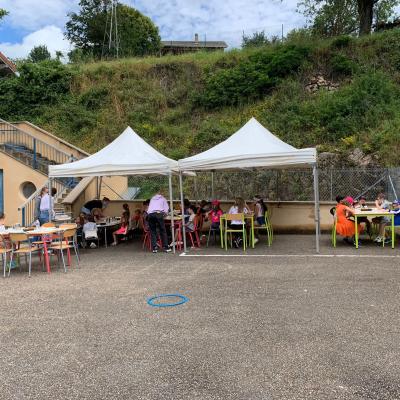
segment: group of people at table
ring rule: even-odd
[[[379,193],[375,201],[374,208],[367,206],[367,200],[364,196],[360,196],[357,200],[351,197],[337,196],[336,199],[337,204],[335,208],[331,209],[331,213],[336,217],[336,233],[343,237],[344,242],[353,245],[359,245],[356,235],[364,231],[372,238],[374,233],[373,226],[376,226],[376,236],[373,241],[378,244],[387,243],[391,243],[392,239],[386,236],[386,228],[391,225],[393,216],[394,226],[400,226],[400,200],[395,200],[391,203],[387,200],[384,193]],[[368,213],[373,214],[379,214],[378,216],[374,216],[371,220],[367,217]]]
[[[200,231],[205,221],[209,222],[212,230],[219,231],[222,217],[224,213],[218,200],[208,201],[202,200],[199,205],[192,204],[188,199],[184,199],[184,216],[182,217],[180,208],[173,211],[176,218],[174,226],[175,243],[169,240],[168,234],[170,230],[166,228],[166,224],[170,223],[170,208],[167,200],[160,189],[151,199],[142,202],[142,209],[136,209],[132,215],[128,203],[122,204],[122,212],[119,221],[119,228],[112,233],[113,239],[112,246],[118,245],[121,238],[126,237],[130,231],[139,231],[148,232],[150,236],[151,250],[155,253],[162,249],[166,252],[170,252],[172,246],[181,244],[178,240],[182,240],[182,225],[187,233]],[[110,200],[104,197],[103,200],[91,200],[84,205],[79,216],[76,220],[78,228],[86,245],[90,242],[86,240],[96,230],[105,219],[105,210]],[[260,196],[255,196],[250,206],[241,198],[237,198],[227,214],[242,214],[254,217],[254,222],[261,226],[265,225],[265,215],[268,208]],[[243,239],[239,234],[234,237],[233,243],[234,247],[240,247]],[[244,224],[242,219],[229,221],[232,226]],[[96,248],[96,244],[92,241],[89,246]],[[258,237],[253,242],[258,243]]]

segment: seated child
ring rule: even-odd
[[[344,237],[344,241],[350,244],[355,244],[354,235],[355,237],[355,222],[349,218],[353,215],[355,211],[353,207],[348,205],[350,203],[348,199],[344,199],[340,200],[340,196],[337,197],[336,214],[336,233]],[[361,231],[358,226],[358,231]]]
[[[354,207],[356,210],[360,210],[368,208],[368,207],[366,203],[366,198],[363,196],[362,195],[359,199],[354,202]],[[365,224],[367,233],[371,237],[372,234],[371,223],[367,217],[363,216],[364,217],[358,217],[358,221]]]
[[[219,230],[220,228],[220,219],[223,214],[223,212],[221,208],[220,207],[220,201],[216,200],[212,200],[212,208],[208,213],[208,218],[210,219],[211,225],[211,229],[214,230]]]
[[[131,219],[131,227],[134,231],[134,229],[138,229],[140,226],[141,215],[142,213],[140,209],[136,209],[134,212],[134,214]]]
[[[149,198],[142,203],[142,205],[141,222],[142,226],[141,228],[145,231],[149,231],[148,216],[148,209],[150,202]]]
[[[0,231],[4,231],[6,230],[5,223],[5,219],[6,217],[4,213],[2,212],[0,212]]]
[[[121,221],[120,219],[121,226],[117,231],[113,232],[113,236],[114,242],[113,240],[112,246],[116,246],[118,243],[117,236],[120,235],[125,235],[128,233],[130,216],[130,212],[129,207],[127,203],[123,203],[123,212],[121,216]]]
[[[94,241],[98,240],[97,230],[97,226],[96,224],[93,216],[88,216],[87,220],[83,226],[82,230],[83,232],[83,239],[82,244],[85,248],[90,241],[90,246],[91,248],[95,248],[97,247]]]
[[[237,197],[234,204],[229,210],[228,214],[249,214],[250,212],[249,208],[246,205],[245,201],[240,197]],[[243,238],[240,235],[236,235],[236,237],[234,241],[235,247],[240,248],[243,242]],[[232,220],[230,223],[231,226],[235,226],[242,225],[242,220]]]
[[[188,215],[187,219],[189,220],[185,223],[185,232],[194,232],[195,228],[195,221],[197,208],[193,205],[190,205],[187,210]],[[177,240],[179,233],[179,225],[178,228],[175,230],[175,244],[178,244]],[[171,243],[171,247],[174,244],[174,243]]]
[[[385,241],[385,226],[392,221],[389,217],[380,216],[382,217],[376,217],[372,219],[373,224],[374,223],[379,224],[379,231],[378,235],[375,239],[375,242],[379,244],[380,242],[381,244],[384,239]],[[379,193],[375,202],[376,209],[380,211],[389,211],[390,207],[390,205],[389,201],[387,201],[384,193]]]
[[[265,218],[265,214],[267,210],[267,207],[261,197],[257,195],[257,196],[254,197],[254,206],[255,204],[254,211],[257,224],[261,226],[266,224]]]

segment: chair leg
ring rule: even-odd
[[[32,259],[32,253],[30,250],[29,255],[29,277],[31,277],[31,273]]]
[[[73,246],[75,253],[77,261],[77,268],[79,268],[79,265],[80,259],[77,247],[75,243],[73,243]]]
[[[67,270],[64,258],[63,250],[61,249],[60,248],[61,257],[63,264],[65,274],[67,271]]]
[[[11,253],[9,265],[8,277],[10,277],[12,263],[13,261],[14,252],[12,251]]]
[[[208,234],[206,246],[208,249],[209,243],[209,242],[211,231],[211,226],[208,233]],[[215,240],[215,235],[214,238]]]
[[[6,275],[6,271],[7,257],[7,253],[3,253],[5,254],[2,254],[3,268],[3,276],[5,279]]]

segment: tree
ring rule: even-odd
[[[110,13],[111,0],[80,0],[80,9],[78,13],[70,13],[68,21],[66,25],[66,36],[77,48],[82,50],[84,54],[99,58],[104,54],[103,50],[103,45],[107,36],[108,25],[111,18]],[[124,5],[118,3],[116,8],[119,37],[119,54],[124,57],[129,56],[142,56],[156,53],[160,47],[160,38],[158,29],[150,19],[142,14],[134,8]],[[104,55],[111,56],[109,53]]]
[[[394,7],[400,4],[400,0],[303,0],[298,3],[298,8],[306,17],[314,33],[323,36],[334,36],[344,34],[352,34],[357,32],[361,35],[370,33],[374,22],[385,22],[393,15]]]
[[[270,44],[270,42],[264,30],[259,32],[255,32],[252,36],[247,36],[243,33],[242,40],[242,48],[254,47],[258,47]]]
[[[1,8],[0,9],[0,22],[7,14],[8,16],[8,12],[5,10]]]
[[[46,45],[41,45],[39,46],[35,46],[30,52],[28,56],[28,60],[31,62],[36,63],[44,61],[49,60],[51,59],[51,55],[49,51],[48,50]]]

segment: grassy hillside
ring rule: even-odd
[[[174,57],[135,59],[62,67],[59,75],[53,73],[50,80],[55,86],[52,93],[41,94],[40,90],[50,86],[46,80],[39,82],[34,73],[27,71],[22,76],[24,89],[16,89],[16,83],[0,84],[0,117],[7,119],[29,119],[90,152],[96,151],[115,138],[128,124],[164,154],[177,159],[206,149],[226,138],[253,115],[278,136],[296,147],[317,146],[320,152],[332,152],[340,154],[342,163],[350,163],[348,155],[357,147],[374,162],[384,165],[399,165],[400,137],[400,29],[357,39],[340,37],[332,40],[318,40],[294,34],[285,43],[251,50],[236,50],[225,53],[195,54]],[[338,89],[332,91],[322,88],[313,93],[305,89],[315,75],[320,75]],[[39,91],[35,99],[30,98],[32,89]]]

